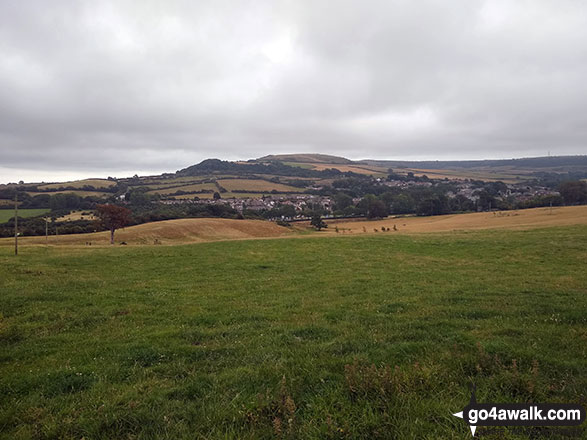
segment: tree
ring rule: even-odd
[[[582,181],[568,181],[561,184],[558,189],[560,193],[564,200],[565,204],[570,205],[582,204],[587,203],[587,183]]]
[[[388,210],[386,205],[373,194],[367,194],[359,203],[357,206],[364,215],[371,219],[376,218],[382,218],[388,216]]]
[[[483,190],[478,193],[479,198],[478,201],[478,206],[483,210],[490,210],[491,208],[495,208],[497,204],[497,200],[486,190]]]
[[[384,202],[380,200],[376,199],[371,202],[368,207],[367,217],[371,219],[378,218],[385,218],[388,214],[388,210]]]
[[[327,228],[327,224],[322,220],[322,218],[319,214],[315,214],[312,218],[310,224],[319,231],[323,228]]]
[[[219,192],[214,192],[213,197],[214,200],[218,200],[221,199],[221,196]]]
[[[419,203],[417,207],[417,214],[425,216],[440,215],[444,214],[448,212],[448,200],[446,196],[442,195],[438,195],[436,196],[430,196],[422,199]]]
[[[106,228],[110,230],[110,243],[114,245],[114,238],[115,230],[125,226],[131,222],[131,211],[124,207],[111,204],[96,205],[97,215],[102,225]]]
[[[406,214],[413,213],[416,209],[416,203],[414,199],[408,194],[400,194],[393,198],[392,205],[392,212],[395,214]]]
[[[335,205],[335,209],[341,211],[352,205],[352,201],[353,203],[352,197],[344,193],[340,192],[334,196]]]
[[[126,193],[125,200],[134,205],[146,205],[150,204],[151,200],[151,195],[146,193],[147,189],[143,188],[134,189]]]

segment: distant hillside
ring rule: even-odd
[[[228,161],[217,159],[208,159],[175,172],[159,175],[127,178],[89,179],[59,183],[0,184],[0,206],[14,199],[14,188],[33,197],[65,194],[104,199],[124,192],[131,188],[137,188],[154,193],[169,196],[211,197],[214,192],[223,190],[215,183],[218,178],[275,180],[278,184],[280,178],[286,178],[283,183],[292,185],[292,179],[311,179],[320,186],[323,179],[368,175],[378,178],[386,178],[391,167],[396,174],[405,175],[426,176],[433,179],[468,179],[486,181],[502,181],[508,183],[520,183],[537,179],[587,179],[587,155],[542,157],[497,160],[429,161],[378,160],[370,159],[353,161],[343,157],[321,154],[279,154],[246,161]],[[301,190],[307,185],[301,181],[294,185]],[[238,193],[249,192],[244,186],[236,189]],[[32,208],[39,206],[26,206]]]
[[[342,173],[336,170],[316,170],[290,166],[280,161],[269,161],[263,162],[251,161],[247,163],[224,161],[217,159],[207,159],[198,164],[179,170],[176,174],[179,176],[199,176],[219,174],[232,174],[240,176],[254,174],[265,174],[294,177],[320,177],[324,178],[329,177],[336,177]]]
[[[283,154],[279,155],[268,155],[255,160],[259,162],[268,161],[275,161],[288,162],[318,164],[353,164],[353,161],[342,157],[320,154]]]
[[[563,156],[539,157],[512,159],[486,160],[450,161],[405,161],[383,160],[374,160],[368,159],[359,161],[359,163],[375,166],[392,167],[398,167],[422,169],[441,169],[494,167],[537,168],[574,167],[587,167],[587,155],[579,155],[575,156]]]

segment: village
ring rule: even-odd
[[[399,194],[415,191],[427,193],[427,190],[444,194],[448,200],[458,198],[465,199],[475,205],[475,211],[498,209],[499,204],[508,203],[513,206],[535,200],[548,198],[556,201],[560,196],[559,192],[546,187],[528,183],[507,184],[500,182],[483,182],[459,179],[417,179],[413,180],[372,178],[371,183],[374,188],[380,187],[375,192],[382,194],[389,190]],[[285,208],[288,215],[280,215],[268,218],[272,220],[280,219],[289,221],[306,220],[311,217],[313,212],[320,212],[324,217],[343,216],[339,211],[335,198],[335,194],[321,194],[332,193],[333,188],[317,187],[308,188],[308,193],[300,194],[283,194],[261,193],[257,196],[233,197],[224,198],[217,192],[213,198],[176,198],[172,196],[159,200],[159,203],[166,205],[221,205],[228,206],[239,213],[248,212],[266,213]],[[492,206],[487,207],[478,202],[487,192],[488,184],[493,190],[490,194],[496,203]],[[352,205],[358,205],[366,195],[352,197]],[[393,213],[393,202],[388,209]],[[363,216],[360,214],[352,214],[351,216]],[[443,190],[449,186],[450,190]]]

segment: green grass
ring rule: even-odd
[[[314,167],[312,164],[308,163],[289,162],[283,162],[284,165],[292,166],[293,167],[297,167],[305,169],[313,169]]]
[[[18,209],[18,216],[24,218],[39,216],[44,214],[50,211],[49,209]],[[6,223],[9,219],[14,217],[14,209],[0,209],[0,223]]]
[[[450,414],[461,410],[469,400],[468,382],[475,381],[479,402],[587,402],[587,227],[577,227],[515,232],[484,232],[437,235],[307,238],[210,243],[172,247],[48,249],[25,247],[16,259],[7,248],[0,248],[0,439],[247,439],[268,438],[315,439],[470,439],[467,426]],[[518,431],[495,427],[484,439],[562,438],[560,428],[527,428]]]

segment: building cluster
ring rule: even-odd
[[[169,205],[174,204],[217,204],[228,205],[232,208],[241,213],[246,210],[255,211],[268,211],[285,206],[292,206],[295,212],[301,213],[306,211],[318,209],[328,211],[332,211],[334,203],[330,197],[307,194],[277,195],[259,195],[259,197],[234,198],[218,199],[175,199],[161,200],[160,203]]]

